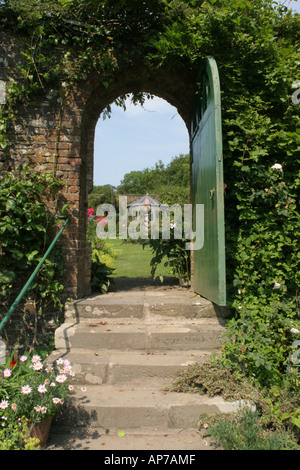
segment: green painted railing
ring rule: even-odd
[[[55,237],[53,241],[45,253],[43,257],[30,277],[24,286],[22,290],[11,306],[9,310],[3,319],[0,324],[0,333],[8,320],[9,320],[18,304],[22,299],[28,289],[32,283],[35,277],[53,248],[68,222],[69,219],[67,219],[62,227]]]

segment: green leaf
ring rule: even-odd
[[[27,255],[27,259],[30,261],[32,261],[33,258],[38,254],[38,250],[35,250],[33,251]]]
[[[11,198],[7,200],[6,205],[6,211],[13,210],[14,210],[14,209],[16,205],[16,200]]]
[[[292,417],[291,420],[292,423],[299,428],[300,428],[300,418],[294,417]]]

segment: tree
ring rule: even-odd
[[[110,204],[115,205],[116,203],[116,188],[109,184],[105,184],[107,185],[102,185],[94,186],[92,191],[89,195],[88,200],[88,204],[89,208],[93,208],[96,212],[97,207],[101,204],[107,203]]]
[[[143,170],[135,171],[125,174],[118,189],[118,194],[144,194],[148,193],[158,196],[161,202],[170,205],[175,203],[180,204],[189,203],[190,199],[190,170],[189,155],[180,155],[173,158],[169,164],[165,166],[162,161],[158,161],[153,168],[146,168]]]

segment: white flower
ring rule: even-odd
[[[62,358],[60,358],[55,362],[59,365],[62,365],[64,362]]]
[[[277,170],[280,170],[282,173],[282,165],[277,163],[275,164],[270,168]]]
[[[276,282],[274,284],[274,289],[279,289],[281,286],[281,284]]]
[[[47,407],[43,406],[41,409],[41,413],[44,414],[48,413],[47,412]]]
[[[52,400],[54,404],[59,404],[60,403],[60,399],[55,397],[52,399]]]
[[[22,394],[30,394],[32,390],[32,388],[28,385],[24,385],[26,386],[23,386],[21,390]]]
[[[290,332],[295,334],[299,334],[300,332],[299,330],[295,328],[291,328]]]
[[[58,375],[56,378],[56,381],[59,383],[63,383],[67,378],[68,377],[64,374],[60,374],[62,375]]]
[[[38,355],[33,355],[31,360],[33,363],[38,362],[42,361],[41,360],[40,356]]]
[[[39,384],[38,391],[40,393],[46,393],[47,391],[47,389],[44,384],[40,385]]]
[[[32,367],[34,370],[39,371],[37,370],[42,370],[43,368],[43,364],[40,362],[38,361],[34,363]]]
[[[63,372],[67,373],[71,373],[72,371],[72,366],[70,365],[65,365],[63,371]]]
[[[36,412],[41,412],[41,406],[39,405],[35,407],[34,408]]]
[[[21,362],[25,362],[27,360],[27,356],[24,355],[20,357],[19,361]]]
[[[8,401],[6,400],[2,400],[0,403],[0,409],[6,409],[9,405]]]

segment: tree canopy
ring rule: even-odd
[[[189,203],[190,199],[190,170],[189,155],[180,155],[173,158],[168,165],[164,165],[162,161],[158,161],[153,168],[145,168],[144,170],[134,171],[125,174],[118,188],[118,194],[145,194],[147,193],[159,196],[161,202],[168,204],[178,203],[180,204]]]

